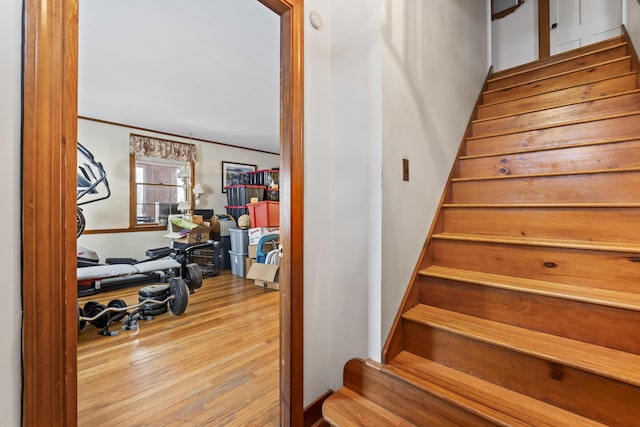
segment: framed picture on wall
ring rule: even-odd
[[[222,192],[226,194],[226,186],[241,184],[247,184],[246,177],[245,173],[249,172],[256,171],[257,167],[256,165],[250,164],[239,163],[222,161]]]

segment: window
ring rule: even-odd
[[[132,179],[131,198],[132,213],[131,217],[132,227],[148,226],[153,225],[166,226],[169,214],[178,214],[178,204],[185,201],[190,202],[188,195],[193,169],[193,163],[184,161],[168,160],[159,158],[143,157],[136,158],[131,155],[131,175]]]

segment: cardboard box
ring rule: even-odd
[[[171,238],[174,242],[191,244],[198,243],[204,243],[210,240],[211,227],[205,226],[198,226],[187,232],[187,230],[179,231],[174,231],[170,233],[164,235],[163,237]]]
[[[247,257],[245,261],[245,267],[246,271],[245,272],[245,277],[247,277],[249,271],[252,265],[255,261],[256,260],[248,257]]]
[[[249,245],[256,245],[261,237],[270,234],[279,234],[279,227],[261,227],[259,228],[252,228],[248,230]]]
[[[247,279],[253,279],[256,286],[277,290],[279,290],[279,266],[272,264],[264,264],[253,262],[247,274]]]
[[[257,255],[257,244],[253,244],[255,245],[248,245],[248,258],[255,259]]]

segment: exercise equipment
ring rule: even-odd
[[[106,199],[110,197],[110,190],[105,171],[101,163],[96,161],[92,153],[78,142],[77,147],[77,222],[76,238],[80,236],[84,230],[86,223],[82,210],[80,206],[86,204]]]
[[[123,263],[111,264],[99,264],[90,257],[83,257],[77,269],[78,296],[84,296],[93,295],[99,292],[148,283],[167,282],[173,277],[181,277],[186,283],[191,293],[202,286],[203,276],[200,265],[190,262],[192,252],[205,248],[213,248],[220,243],[211,241],[206,243],[192,245],[184,249],[176,248],[159,248],[147,250],[146,254],[149,258],[140,262],[134,261],[130,264]],[[83,253],[84,249],[79,249],[79,253]]]
[[[177,277],[172,277],[168,284],[151,285],[140,289],[139,294],[140,301],[136,304],[129,306],[121,299],[111,300],[106,306],[96,301],[88,301],[82,309],[78,304],[78,332],[82,331],[88,322],[99,329],[99,334],[105,336],[116,336],[120,332],[110,330],[110,326],[114,322],[125,319],[121,328],[123,330],[138,330],[138,320],[152,320],[154,315],[161,314],[169,311],[174,315],[178,316],[184,313],[188,307],[190,291],[184,279]],[[150,314],[153,312],[158,314]]]

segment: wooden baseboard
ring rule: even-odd
[[[322,412],[322,406],[325,400],[333,394],[333,390],[329,390],[320,396],[313,402],[304,408],[304,427],[327,426],[330,425],[323,421]]]

